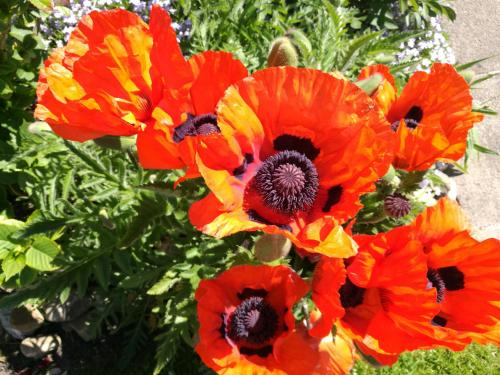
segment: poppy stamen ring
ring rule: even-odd
[[[173,140],[177,143],[181,142],[187,136],[197,136],[199,135],[204,136],[219,133],[220,131],[217,123],[217,119],[216,115],[209,113],[196,116],[189,114],[188,118],[185,122],[178,126],[174,129]]]
[[[266,302],[263,297],[255,296],[246,299],[240,303],[234,312],[230,315],[229,324],[228,335],[234,342],[245,341],[254,344],[260,344],[264,343],[273,337],[277,331],[278,321],[278,317],[273,307]]]
[[[303,154],[296,151],[285,150],[277,153],[267,158],[255,175],[253,184],[256,190],[261,196],[265,204],[269,207],[281,213],[290,215],[300,211],[304,211],[310,208],[314,203],[317,195],[319,184],[319,179],[317,171],[312,161]]]

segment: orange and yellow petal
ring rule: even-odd
[[[412,225],[414,229],[414,236],[425,245],[428,242],[465,231],[469,231],[471,227],[465,213],[460,207],[458,203],[448,198],[444,197],[439,200],[436,205],[425,209],[416,219]]]

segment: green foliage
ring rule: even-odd
[[[448,5],[446,1],[440,0],[372,0],[368,1],[364,0],[349,0],[350,4],[359,10],[359,15],[362,20],[365,27],[373,27],[377,29],[396,30],[420,29],[428,25],[430,17],[443,16],[453,21],[457,17],[452,7]]]

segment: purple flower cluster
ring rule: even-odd
[[[54,1],[55,7],[44,22],[40,26],[40,31],[43,37],[53,46],[62,47],[67,41],[71,33],[79,20],[85,15],[94,10],[98,10],[118,8],[124,8],[134,12],[142,16],[144,20],[148,20],[150,8],[154,4],[159,5],[171,14],[175,14],[175,10],[172,4],[172,0],[60,0]],[[188,37],[191,29],[191,22],[187,20],[182,23],[173,23],[172,26],[176,30],[179,40],[183,39]]]

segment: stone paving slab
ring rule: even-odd
[[[459,0],[452,3],[457,13],[457,20],[453,23],[446,23],[445,28],[450,36],[450,42],[458,61],[462,63],[490,56],[494,57],[477,65],[473,68],[476,73],[484,73],[500,69],[500,0]],[[493,237],[500,238],[500,157],[481,154],[479,158],[474,156],[470,162],[468,174],[461,176],[456,179],[458,185],[459,199],[476,230],[477,237],[482,239]],[[478,143],[492,150],[500,151],[500,115],[498,116],[487,116],[485,121],[477,126]],[[480,84],[478,88],[473,90],[473,97],[479,102],[488,102],[489,106],[500,113],[500,75],[492,79]]]

